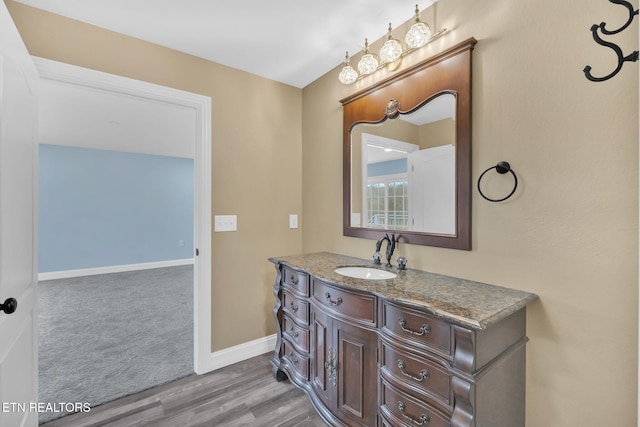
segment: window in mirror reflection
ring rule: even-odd
[[[352,201],[351,226],[377,229],[418,231],[440,234],[455,234],[455,96],[448,94],[436,98],[415,112],[376,124],[359,124],[352,131],[352,162]]]
[[[396,179],[384,178],[381,180],[373,178],[368,180],[367,185],[367,205],[366,214],[368,228],[377,228],[395,230],[408,230],[408,204],[407,187],[408,183],[406,176],[403,178]]]

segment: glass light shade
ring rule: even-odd
[[[345,65],[340,73],[338,77],[339,81],[344,84],[352,84],[356,81],[358,76],[358,72],[352,67],[349,65]]]
[[[364,54],[361,58],[357,66],[359,71],[363,75],[367,75],[372,73],[376,71],[379,65],[379,60],[377,56],[368,52],[368,41],[369,40],[365,39],[365,47]]]
[[[378,58],[372,54],[368,53],[363,55],[358,64],[358,69],[362,75],[366,75],[370,74],[376,71],[379,65]]]
[[[405,41],[410,48],[418,48],[424,46],[428,42],[431,37],[431,31],[428,25],[418,21],[412,25],[410,29],[407,33],[405,37]]]
[[[390,38],[384,44],[380,51],[380,57],[384,63],[388,63],[393,62],[400,58],[403,49],[401,43],[397,40]]]

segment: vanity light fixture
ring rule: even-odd
[[[443,29],[433,33],[428,25],[420,21],[418,4],[416,4],[414,21],[415,22],[405,36],[406,48],[403,47],[402,43],[392,36],[392,25],[389,23],[387,38],[378,55],[369,52],[368,39],[365,38],[365,46],[363,55],[357,65],[358,71],[349,65],[349,57],[347,52],[345,64],[338,77],[339,81],[344,84],[353,84],[359,79],[371,74],[382,68],[386,64],[394,63],[409,53],[425,45],[430,41],[444,33],[447,29]]]

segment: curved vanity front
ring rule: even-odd
[[[392,270],[396,277],[380,280],[354,278],[338,274],[335,270],[341,267],[373,267],[367,260],[329,253],[315,253],[269,259],[277,268],[274,316],[277,323],[277,342],[272,362],[274,375],[279,381],[289,378],[292,383],[306,392],[315,408],[327,423],[334,426],[525,426],[525,373],[526,305],[538,298],[535,294],[416,270]]]

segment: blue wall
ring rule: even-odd
[[[39,162],[39,272],[48,272],[193,258],[194,215],[194,160],[188,159],[40,144]]]

